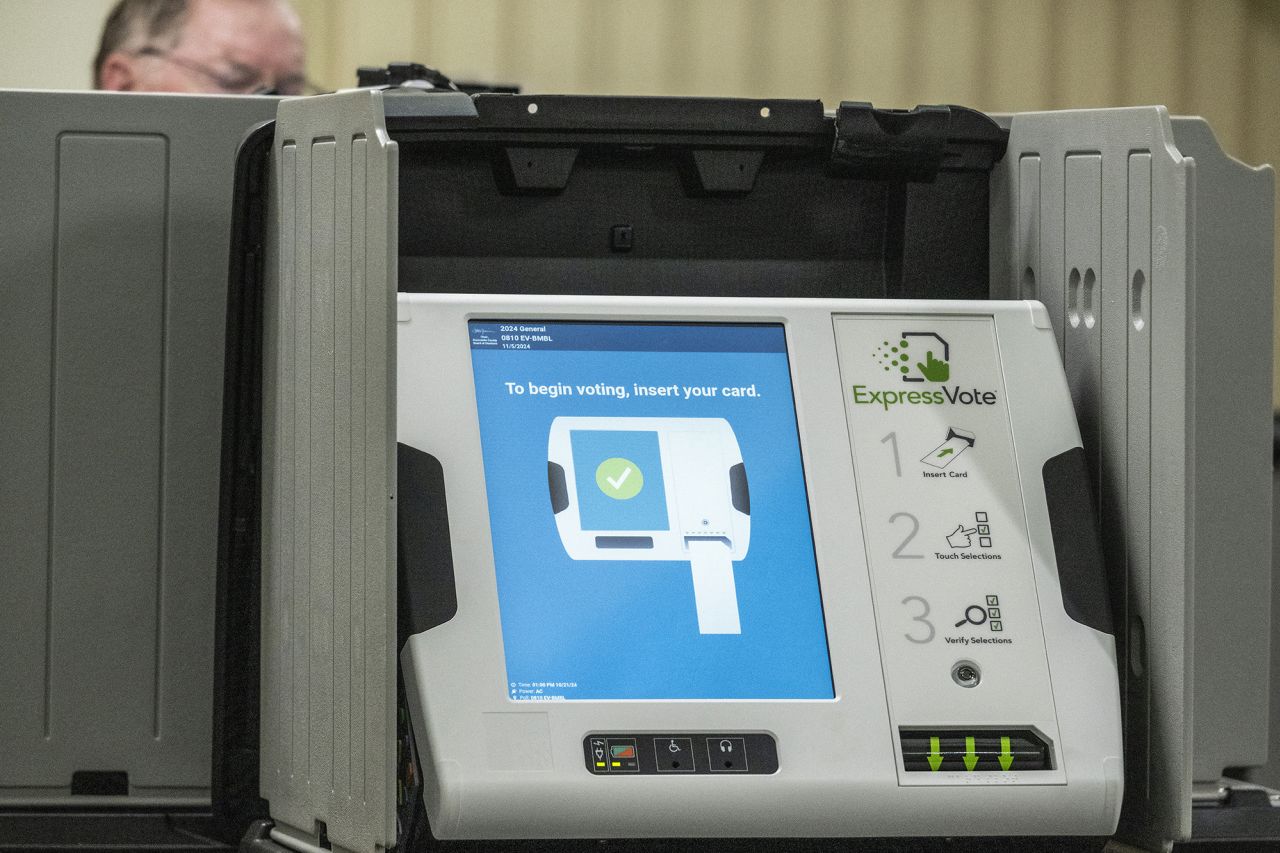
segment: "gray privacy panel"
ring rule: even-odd
[[[1164,110],[1146,109],[1024,114],[1012,116],[1010,150],[992,180],[992,296],[1034,296],[1045,303],[1059,338],[1075,404],[1094,407],[1079,414],[1091,471],[1103,473],[1095,482],[1105,555],[1112,581],[1123,698],[1126,781],[1121,833],[1150,844],[1190,834],[1190,700],[1192,536],[1187,472],[1190,362],[1187,327],[1190,215],[1188,199],[1192,168],[1171,146],[1157,143],[1172,136]],[[1147,273],[1156,309],[1139,329],[1114,293],[1128,293],[1129,155],[1135,151],[1153,156],[1152,210],[1169,251]],[[1093,269],[1100,297],[1093,329],[1086,328],[1081,315],[1083,275]],[[1128,352],[1148,347],[1161,372],[1134,373]],[[1148,491],[1161,510],[1145,518],[1129,513],[1133,496]],[[1147,400],[1171,428],[1161,432],[1141,413]],[[1011,173],[1013,164],[1037,163],[1034,175]],[[1039,235],[1035,251],[1027,244],[1028,233]]]
[[[395,844],[394,725],[396,680],[394,554],[394,345],[397,149],[384,130],[381,92],[355,91],[281,104],[272,162],[264,320],[261,789],[281,832],[315,840],[319,820],[334,846],[368,852]]]
[[[1227,158],[1199,119],[1170,119],[1163,107],[1020,114],[1009,118],[1010,151],[992,176],[992,296],[1036,298],[1047,304],[1061,347],[1092,471],[1117,617],[1126,746],[1126,796],[1120,833],[1150,845],[1190,836],[1192,779],[1217,778],[1225,766],[1265,761],[1267,673],[1268,599],[1270,505],[1268,458],[1271,394],[1272,175],[1269,168],[1252,169]]]
[[[1271,693],[1267,636],[1271,636],[1271,514],[1272,393],[1274,175],[1270,168],[1253,169],[1225,155],[1204,119],[1174,116],[1172,124],[1178,150],[1195,160],[1195,340],[1194,527],[1196,535],[1193,778],[1216,781],[1225,768],[1264,764],[1267,759],[1269,701]]]
[[[75,771],[127,771],[131,801],[207,803],[210,767],[212,659],[224,318],[233,169],[236,147],[249,126],[273,116],[276,100],[55,92],[0,92],[0,299],[0,570],[0,804],[64,802]]]

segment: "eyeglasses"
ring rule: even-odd
[[[144,46],[133,53],[138,56],[148,56],[163,60],[203,77],[212,83],[221,91],[228,94],[285,95],[315,94],[325,91],[300,75],[292,75],[268,82],[260,70],[235,62],[230,63],[232,71],[222,72],[203,63],[175,56],[170,51],[152,46]]]

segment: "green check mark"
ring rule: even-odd
[[[601,462],[596,471],[596,482],[601,491],[608,497],[618,500],[626,500],[634,497],[642,490],[644,479],[638,466],[630,460],[619,457],[612,457]]]

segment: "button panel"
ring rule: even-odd
[[[712,732],[708,733],[597,733],[586,736],[583,742],[586,767],[594,775],[701,775],[722,774],[769,775],[778,771],[777,745],[773,737],[762,733]]]

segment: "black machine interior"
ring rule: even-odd
[[[423,119],[388,116],[388,130],[400,146],[399,290],[409,292],[924,298],[986,298],[988,291],[988,175],[1004,149],[1006,134],[987,117],[960,107],[928,107],[909,112],[878,111],[865,104],[845,104],[833,119],[819,102],[477,95],[477,118]]]

